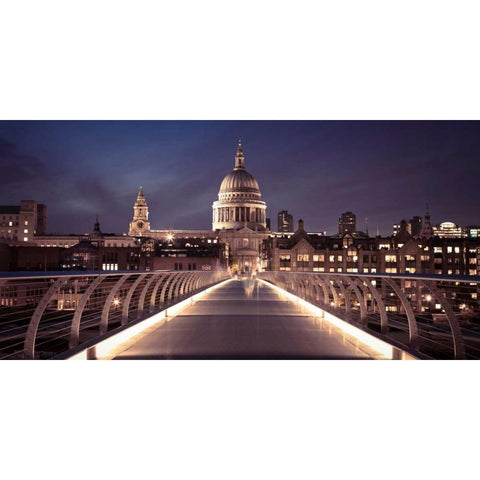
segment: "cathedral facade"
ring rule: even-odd
[[[246,169],[244,154],[240,140],[235,157],[234,168],[230,173],[226,175],[221,183],[218,195],[218,200],[213,203],[212,207],[213,211],[212,230],[219,232],[220,241],[225,245],[229,256],[229,262],[233,270],[242,273],[252,273],[261,269],[260,258],[260,246],[263,239],[267,237],[266,218],[266,203],[261,200],[261,194],[258,182]]]
[[[228,263],[234,271],[242,273],[252,273],[260,270],[260,244],[267,237],[266,212],[267,205],[261,198],[261,194],[258,182],[246,169],[244,155],[241,142],[239,141],[234,161],[234,169],[226,175],[221,183],[218,195],[218,200],[214,201],[212,207],[212,230],[208,231],[186,230],[152,230],[150,227],[148,207],[142,187],[140,187],[133,209],[134,214],[129,227],[129,236],[155,238],[159,239],[170,238],[196,238],[211,239],[223,244]]]

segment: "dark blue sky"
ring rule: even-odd
[[[374,234],[378,224],[381,234],[390,234],[392,225],[401,219],[424,214],[425,202],[429,201],[433,224],[448,220],[464,225],[480,223],[480,122],[402,121],[64,121],[0,121],[1,204],[17,204],[23,199],[34,199],[48,206],[48,231],[62,233],[91,231],[97,212],[104,232],[127,232],[139,184],[143,186],[149,207],[152,228],[211,229],[211,204],[216,199],[221,180],[233,168],[237,139],[242,138],[247,168],[258,180],[274,229],[278,210],[287,209],[294,215],[295,224],[301,216],[308,230],[336,233],[339,214],[352,209],[357,215],[357,228],[364,229],[364,218],[368,217],[370,234]]]

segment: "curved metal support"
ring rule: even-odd
[[[328,290],[323,279],[318,276],[315,276],[315,278],[322,289],[324,293],[324,305],[328,307],[330,302],[330,298],[329,295]]]
[[[295,273],[293,277],[294,279],[294,290],[299,297],[301,298],[305,298],[305,290],[306,290],[301,277],[299,273]]]
[[[207,282],[207,272],[203,272],[201,279],[201,281],[199,287],[200,289],[206,286]]]
[[[189,278],[189,274],[185,273],[182,273],[176,287],[175,291],[174,298],[180,298],[182,295],[182,291],[185,283],[188,279]]]
[[[381,325],[381,334],[387,335],[389,330],[388,323],[388,319],[385,304],[378,290],[374,287],[369,278],[365,277],[359,277],[366,285],[372,294],[372,295],[376,302],[379,309]]]
[[[340,303],[338,295],[336,291],[336,290],[331,282],[330,275],[326,275],[326,284],[330,289],[333,295],[334,301],[334,308],[336,308],[340,306]]]
[[[189,294],[192,290],[192,286],[194,278],[198,275],[197,274],[196,272],[191,274],[185,286],[185,290],[184,294]]]
[[[72,348],[79,344],[80,330],[80,324],[82,315],[85,308],[92,294],[95,290],[102,282],[107,276],[98,275],[83,294],[78,304],[73,317],[71,325],[69,340],[69,348]]]
[[[195,278],[194,285],[194,289],[195,291],[199,289],[200,288],[201,280],[203,273],[204,272],[200,272],[196,279]]]
[[[343,284],[342,279],[337,276],[333,276],[331,277],[339,286],[342,294],[345,300],[345,307],[347,315],[348,316],[350,316],[352,310],[351,303],[347,290]]]
[[[160,280],[162,274],[154,274],[150,276],[150,277],[143,288],[139,298],[137,313],[137,319],[141,318],[143,314],[144,308],[145,298],[148,290],[156,279],[160,276]]]
[[[189,291],[188,287],[189,288],[192,278],[196,275],[193,273],[191,273],[187,275],[187,279],[183,283],[182,287],[180,290],[180,294],[181,296],[186,295]]]
[[[102,312],[100,324],[100,333],[101,335],[107,332],[108,328],[109,314],[110,308],[115,296],[120,288],[123,284],[129,277],[134,274],[126,274],[121,277],[114,286],[107,297]]]
[[[155,309],[156,304],[155,299],[156,301],[157,292],[160,286],[163,285],[162,289],[168,281],[169,283],[173,277],[172,276],[172,275],[166,274],[165,276],[163,275],[162,274],[159,280],[155,285],[150,299],[150,305],[149,312],[152,313]]]
[[[36,335],[41,318],[53,295],[58,291],[61,286],[69,281],[71,277],[62,277],[58,279],[51,285],[38,304],[33,314],[26,333],[24,345],[24,359],[34,359]]]
[[[168,294],[168,304],[169,302],[177,297],[177,291],[176,291],[178,283],[179,283],[182,278],[182,276],[181,275],[177,275],[174,277],[174,281],[169,289]]]
[[[357,287],[361,293],[362,294],[363,304],[365,308],[366,315],[362,320],[362,324],[364,327],[368,327],[368,295],[370,295],[372,304],[373,304],[374,300],[373,296],[369,291],[368,289],[360,279],[356,278],[351,281],[357,286]]]
[[[434,296],[445,312],[452,333],[454,349],[454,355],[455,359],[465,359],[465,347],[461,329],[457,319],[450,304],[446,298],[438,288],[437,286],[432,283],[427,281],[419,280],[419,282],[427,288]]]
[[[172,287],[171,283],[172,284],[173,283],[176,277],[174,275],[170,275],[170,276],[164,284],[163,283],[162,289],[160,295],[159,301],[159,305],[163,303],[165,303],[165,299],[167,287],[170,291]]]
[[[361,323],[364,324],[366,323],[367,313],[366,305],[364,296],[361,293],[357,285],[354,280],[349,277],[343,277],[346,281],[348,284],[350,289],[353,290],[359,304],[360,311],[360,315]]]
[[[129,308],[130,304],[133,294],[138,286],[145,278],[145,274],[139,274],[138,278],[137,278],[133,284],[129,289],[126,297],[123,303],[122,312],[121,325],[128,323]]]
[[[386,284],[390,286],[400,300],[405,310],[407,317],[409,329],[409,347],[415,350],[418,350],[419,345],[418,328],[416,318],[410,303],[402,290],[398,285],[393,279],[384,278]]]

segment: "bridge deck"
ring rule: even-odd
[[[382,358],[379,354],[341,331],[324,320],[313,316],[295,304],[286,300],[272,288],[257,281],[245,280],[230,282],[212,291],[184,310],[176,317],[160,326],[134,343],[114,358],[119,359],[304,359],[308,358],[357,359]]]

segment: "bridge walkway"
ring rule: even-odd
[[[273,288],[256,280],[235,280],[217,288],[189,306],[171,320],[161,325],[141,338],[115,357],[115,359],[361,359],[384,358],[374,350],[358,341],[323,319],[315,317],[293,302],[286,299]]]

